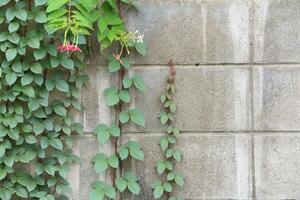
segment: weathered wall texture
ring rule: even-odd
[[[184,152],[184,159],[179,168],[183,169],[186,177],[186,184],[183,195],[189,200],[217,200],[226,199],[243,200],[254,199],[261,200],[300,199],[300,48],[300,0],[140,0],[144,8],[138,13],[129,13],[127,19],[130,30],[138,29],[145,33],[145,39],[149,46],[149,53],[145,58],[137,57],[135,70],[142,74],[148,84],[148,92],[144,94],[137,94],[132,106],[140,108],[146,113],[147,125],[145,129],[138,129],[134,127],[126,127],[126,137],[130,137],[140,142],[146,152],[146,163],[133,163],[134,171],[141,176],[142,194],[136,199],[152,200],[150,184],[156,177],[154,169],[155,161],[161,153],[158,144],[158,138],[164,131],[157,118],[160,110],[159,96],[163,89],[168,71],[165,65],[169,59],[173,58],[177,66],[177,82],[178,90],[176,97],[178,107],[177,124],[183,131],[179,144]],[[75,200],[86,200],[90,183],[100,177],[96,175],[90,162],[92,156],[99,151],[110,151],[109,146],[101,147],[90,133],[98,122],[110,123],[114,119],[114,115],[104,103],[103,90],[109,85],[115,83],[114,78],[108,76],[105,66],[94,61],[88,70],[91,80],[90,85],[82,92],[82,100],[87,108],[81,119],[84,124],[86,134],[77,141],[75,150],[82,158],[80,165],[75,165],[70,177]]]

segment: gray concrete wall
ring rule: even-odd
[[[300,199],[300,48],[300,0],[141,0],[143,8],[139,13],[129,13],[126,18],[130,30],[138,29],[145,34],[145,39],[149,46],[148,56],[132,58],[136,61],[135,70],[144,77],[148,85],[148,92],[144,94],[136,94],[132,106],[139,108],[146,113],[147,126],[143,129],[128,126],[124,130],[126,136],[140,142],[146,153],[146,163],[133,163],[133,170],[141,176],[142,194],[136,199],[145,200],[152,200],[150,185],[156,176],[154,169],[155,161],[161,153],[158,144],[158,138],[164,131],[157,118],[160,110],[159,95],[163,89],[168,71],[165,65],[171,57],[177,65],[177,90],[176,99],[178,107],[177,124],[183,131],[179,144],[184,153],[183,162],[178,166],[185,173],[186,181],[184,196],[189,200],[245,200],[252,199],[263,200]],[[115,84],[115,78],[109,76],[104,65],[94,61],[87,71],[91,78],[90,85],[82,92],[82,100],[87,108],[81,119],[84,124],[86,134],[77,140],[75,151],[82,159],[80,164],[75,165],[70,175],[71,184],[74,189],[74,200],[86,200],[90,183],[97,179],[106,179],[109,175],[96,175],[90,162],[92,156],[100,151],[110,152],[110,146],[101,147],[90,133],[99,122],[109,123],[114,120],[114,113],[109,110],[104,101],[103,91],[109,84]]]

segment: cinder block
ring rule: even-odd
[[[186,133],[180,137],[178,145],[183,151],[183,160],[176,168],[182,171],[186,179],[184,188],[182,193],[185,199],[230,199],[243,200],[250,199],[251,193],[250,154],[250,137],[247,135],[235,134],[237,135],[226,134],[214,134]],[[140,181],[142,188],[142,193],[135,199],[144,200],[150,200],[154,199],[152,196],[151,183],[159,178],[155,169],[155,163],[161,157],[162,153],[158,144],[161,134],[127,134],[129,138],[139,142],[145,152],[145,162],[133,162],[133,168],[136,174],[141,178]]]
[[[92,136],[88,135],[84,135],[86,136],[78,137],[76,140],[75,152],[80,158],[80,163],[79,163],[73,167],[72,168],[71,174],[69,174],[71,184],[73,191],[73,199],[75,200],[88,199],[88,195],[91,190],[91,188],[90,184],[94,181],[99,180],[100,176],[95,173],[94,167],[91,161],[94,155],[96,155],[99,151],[99,146],[96,138]]]
[[[300,35],[298,34],[300,30],[300,4],[298,0],[287,0],[283,1],[273,0],[254,0],[255,10],[255,15],[253,19],[254,25],[254,58],[255,62],[270,62],[274,63],[283,62],[299,62],[300,60],[299,56],[300,52]]]
[[[82,120],[84,127],[84,132],[89,133],[93,131],[97,124],[102,123],[111,123],[114,119],[114,114],[113,110],[108,107],[105,102],[104,90],[109,87],[114,85],[116,83],[115,79],[116,77],[110,75],[107,68],[102,66],[95,65],[95,63],[87,67],[86,73],[90,79],[87,86],[83,87],[81,91],[81,101],[85,107],[85,111],[82,115]]]
[[[255,137],[255,171],[256,195],[257,199],[262,200],[287,199],[300,199],[300,173],[299,169],[300,163],[300,134],[289,134],[284,133],[276,135],[274,134],[263,135],[258,133]]]
[[[129,12],[126,18],[129,30],[139,30],[145,34],[145,41],[149,46],[149,50],[146,57],[136,57],[137,64],[164,64],[172,57],[177,64],[214,63],[244,63],[249,61],[249,16],[250,0],[162,0],[141,0],[142,9],[138,12]]]
[[[177,72],[176,81],[177,89],[175,99],[178,108],[176,118],[177,125],[184,131],[236,131],[249,129],[250,125],[250,103],[249,80],[249,72],[247,67],[229,66],[217,66],[203,67],[183,66],[176,68]],[[132,106],[144,111],[146,118],[146,128],[142,129],[137,127],[131,127],[126,129],[127,132],[161,132],[163,128],[158,118],[160,112],[162,108],[160,97],[165,87],[168,73],[168,67],[137,67],[136,73],[141,74],[145,80],[148,86],[148,91],[145,93],[140,93],[134,94],[135,98]]]
[[[300,114],[298,111],[300,108],[300,100],[299,102],[300,94],[300,70],[299,66],[273,66],[259,67],[254,67],[254,126],[256,130],[275,131],[293,131],[300,130]]]

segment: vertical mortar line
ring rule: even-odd
[[[255,160],[254,139],[254,79],[254,68],[253,70],[254,62],[254,41],[255,37],[254,33],[254,20],[255,8],[255,4],[254,0],[250,0],[249,13],[249,39],[250,43],[249,50],[249,58],[250,74],[250,78],[249,82],[250,86],[251,93],[250,91],[251,96],[250,105],[251,105],[250,110],[250,130],[251,138],[250,153],[251,177],[252,195],[251,193],[252,200],[256,200],[256,190],[255,169]]]

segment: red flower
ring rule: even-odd
[[[69,43],[69,42],[66,43],[57,47],[57,49],[61,52],[82,52],[81,50],[77,45]]]

